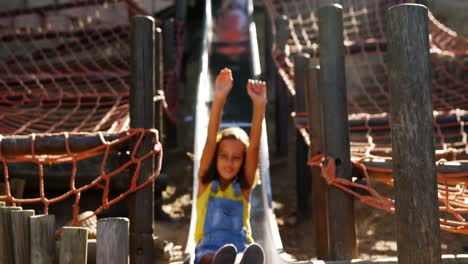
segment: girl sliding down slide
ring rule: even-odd
[[[245,131],[238,127],[227,128],[218,133],[222,110],[226,99],[233,86],[233,80],[231,70],[224,68],[218,75],[215,82],[215,91],[210,116],[206,141],[200,162],[200,166],[198,174],[199,180],[197,200],[197,219],[195,235],[196,248],[195,253],[195,264],[231,264],[235,262],[237,254],[242,254],[241,264],[264,264],[264,254],[261,246],[253,242],[250,224],[250,194],[255,184],[259,157],[259,149],[262,125],[266,101],[266,83],[248,79],[247,92],[253,102],[253,111],[250,141]]]

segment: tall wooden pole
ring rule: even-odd
[[[441,252],[439,218],[433,130],[433,118],[431,78],[431,65],[429,49],[428,14],[426,7],[416,4],[402,4],[390,8],[387,13],[387,31],[388,47],[391,126],[393,171],[394,180],[398,254],[399,263],[410,263],[414,264],[423,263],[441,263]]]
[[[322,101],[322,116],[324,145],[324,154],[335,159],[336,165],[336,177],[351,180],[352,176],[352,167],[350,159],[350,150],[345,73],[343,29],[343,11],[340,5],[335,4],[319,8],[318,13],[320,56],[320,97]],[[330,188],[328,195],[328,216],[331,260],[348,260],[357,256],[356,233],[355,227],[353,197],[337,188]]]
[[[175,1],[176,11],[176,20],[180,21],[184,21],[186,17],[187,7],[187,0],[177,0]]]
[[[282,155],[287,154],[288,148],[288,126],[284,125],[291,122],[289,117],[290,112],[289,101],[290,95],[285,86],[284,82],[279,74],[275,74],[276,79],[275,84],[276,110],[275,108],[276,116],[276,144],[277,148],[276,150],[277,154]],[[275,53],[279,54],[284,51],[284,48],[287,43],[290,33],[288,25],[288,21],[286,17],[282,16],[283,17],[277,17],[275,21],[276,35],[276,39],[275,41],[276,45],[275,49]]]
[[[164,79],[163,75],[164,73],[163,50],[163,40],[162,33],[160,28],[156,28],[154,32],[154,62],[153,66],[155,79],[154,80],[155,90],[158,92],[155,94],[164,94]],[[158,130],[159,134],[159,138],[160,142],[164,142],[166,132],[164,126],[164,102],[158,99],[154,104],[154,114],[155,120],[154,127]]]
[[[307,163],[308,147],[302,135],[297,127],[293,127],[293,133],[288,137],[294,139],[294,152],[289,154],[287,158],[293,158],[293,162],[291,164],[294,169],[294,173],[289,175],[296,175],[297,205],[299,214],[303,216],[311,216],[311,209],[311,177]],[[305,125],[306,123],[302,115],[306,112],[306,79],[309,71],[308,68],[310,57],[308,54],[297,54],[294,58],[294,67],[295,89],[296,93],[294,97],[294,110],[296,114],[296,121],[301,125]]]
[[[155,36],[154,18],[147,16],[136,16],[131,18],[131,80],[130,103],[130,124],[131,128],[154,128],[155,117],[154,116],[154,103],[153,101],[155,81],[155,58],[154,54]],[[154,194],[154,185],[150,184],[131,196],[129,215],[131,220],[130,229],[130,259],[131,263],[146,264],[153,263],[153,246]],[[143,183],[150,177],[154,170],[154,159],[149,158],[141,163],[139,178],[137,184]],[[139,153],[146,153],[152,145],[152,137],[146,137],[140,145]]]
[[[330,244],[328,218],[328,193],[329,187],[325,180],[321,175],[321,169],[318,167],[311,167],[310,172],[312,179],[312,204],[315,229],[315,243],[317,258],[320,260],[330,260]],[[308,124],[310,140],[309,153],[310,158],[323,153],[323,145],[322,118],[320,92],[320,84],[319,80],[320,70],[319,66],[310,62],[308,68],[308,73],[305,81],[308,113]]]
[[[263,40],[264,52],[263,64],[265,73],[264,79],[268,84],[270,91],[275,91],[267,93],[267,101],[270,102],[267,106],[266,112],[271,116],[275,117],[275,122],[268,123],[267,127],[267,131],[269,143],[269,150],[273,153],[278,153],[277,149],[278,143],[277,131],[279,126],[277,116],[277,99],[276,95],[277,85],[276,80],[278,73],[274,62],[273,53],[273,35],[272,31],[273,23],[265,7],[263,10],[264,14]]]

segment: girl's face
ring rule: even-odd
[[[223,139],[219,144],[219,146],[216,166],[220,176],[223,180],[232,181],[239,172],[243,163],[244,155],[245,151],[245,145],[241,141],[234,139]]]

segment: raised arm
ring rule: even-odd
[[[199,183],[199,191],[205,188],[200,178],[206,173],[210,166],[214,157],[215,152],[216,148],[216,139],[221,118],[222,110],[227,96],[232,89],[233,83],[232,73],[230,69],[224,68],[217,77],[215,81],[215,88],[213,100],[210,115],[209,121],[206,141],[200,161],[200,165],[198,173]]]
[[[253,109],[252,124],[250,134],[250,143],[246,153],[245,170],[245,175],[251,188],[254,184],[256,171],[258,166],[259,156],[260,140],[261,136],[262,126],[266,102],[266,86],[265,82],[254,80],[249,80],[247,84],[247,91],[252,101],[253,105]]]

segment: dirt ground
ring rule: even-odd
[[[162,258],[162,263],[180,262],[187,239],[190,220],[191,207],[192,179],[192,164],[190,158],[185,153],[169,153],[176,162],[168,165],[166,172],[173,172],[168,180],[169,184],[164,193],[163,209],[173,217],[172,222],[156,220],[155,232],[164,242],[166,253]],[[303,260],[316,259],[313,225],[311,218],[299,218],[295,206],[289,206],[296,204],[295,181],[293,177],[285,177],[287,169],[287,162],[283,159],[271,161],[271,169],[273,200],[277,222],[285,251],[290,254],[292,259]],[[394,215],[381,210],[372,208],[355,200],[355,217],[358,242],[359,258],[370,260],[391,257],[396,257],[397,249]],[[442,245],[442,254],[459,254],[468,252],[468,236],[441,231]],[[378,191],[386,195],[391,193],[391,189],[382,184],[377,186]]]

